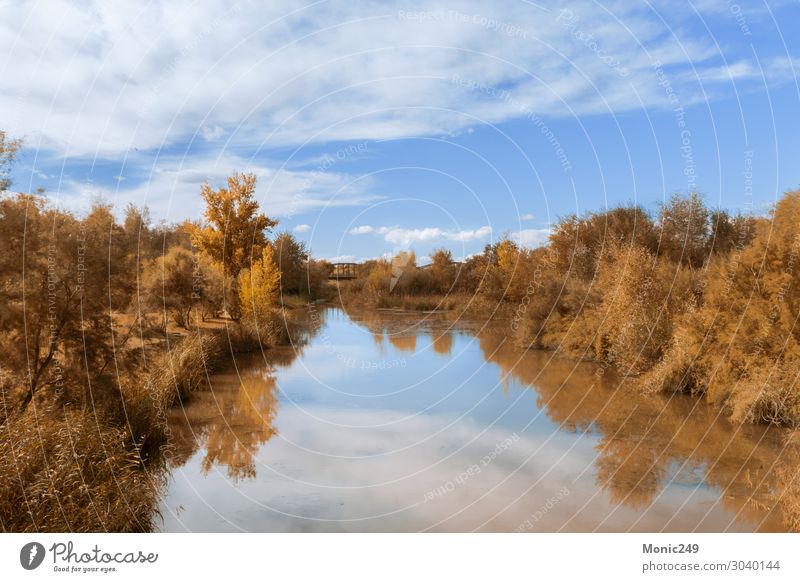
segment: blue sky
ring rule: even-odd
[[[201,216],[200,185],[206,180],[216,185],[234,170],[255,172],[259,178],[258,194],[264,210],[308,243],[317,257],[360,260],[412,248],[421,257],[443,245],[462,258],[507,233],[527,246],[541,244],[557,218],[632,201],[653,209],[673,192],[700,191],[711,206],[762,214],[783,191],[800,187],[800,45],[800,8],[796,2],[738,3],[730,1],[568,2],[542,4],[513,0],[501,2],[269,2],[148,3],[139,7],[118,3],[81,4],[3,2],[0,10],[0,127],[26,141],[13,175],[15,190],[45,188],[55,204],[81,211],[100,195],[121,208],[129,202],[148,205],[154,218],[172,221]]]

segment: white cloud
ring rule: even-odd
[[[373,234],[382,235],[387,242],[402,246],[407,246],[416,242],[431,242],[444,239],[449,241],[466,242],[488,238],[492,234],[492,227],[486,226],[471,230],[446,230],[435,227],[412,229],[397,227],[376,227],[368,225],[364,225],[353,228],[348,233],[352,235]]]
[[[541,229],[524,229],[511,234],[513,240],[522,246],[526,247],[533,248],[546,244],[551,231],[548,227]]]
[[[443,236],[443,232],[438,228],[429,227],[420,229],[386,228],[379,229],[378,232],[384,235],[385,240],[394,244],[407,246],[413,242],[429,242],[439,239]]]
[[[167,530],[203,529],[202,517],[213,511],[230,529],[256,530],[261,517],[252,507],[272,508],[270,523],[283,530],[298,529],[298,523],[308,523],[309,530],[361,531],[378,528],[401,532],[443,522],[456,532],[490,528],[511,531],[519,526],[521,517],[546,512],[548,532],[572,517],[575,529],[591,530],[598,518],[584,507],[598,495],[592,479],[581,479],[573,484],[574,477],[598,461],[590,439],[579,439],[565,460],[562,448],[553,445],[547,434],[525,431],[518,435],[498,423],[486,425],[459,421],[458,414],[413,414],[404,408],[376,410],[365,406],[357,410],[315,405],[329,394],[330,386],[346,386],[348,371],[325,344],[310,347],[316,357],[313,374],[305,366],[296,366],[301,388],[291,392],[281,410],[280,433],[257,451],[255,461],[259,476],[267,475],[270,487],[251,486],[247,496],[230,496],[225,488],[208,487],[199,492],[178,478],[173,500],[192,499],[186,512],[164,511]],[[465,459],[478,459],[497,448],[503,442],[502,454],[430,504],[424,502],[426,492],[435,492],[458,477],[469,465]],[[553,496],[562,483],[569,483],[569,492],[551,512],[541,511],[542,500]],[[208,455],[207,435],[198,434],[199,446],[186,471],[195,470]],[[226,470],[218,458],[211,473],[222,481]],[[671,507],[661,503],[657,509],[677,515],[677,501]],[[433,389],[441,379],[434,377],[421,386]],[[308,474],[320,475],[313,483],[296,477]],[[515,500],[515,511],[502,511],[510,498]],[[504,495],[486,496],[501,483]],[[470,384],[458,391],[473,397]],[[286,383],[290,390],[295,386],[294,378]],[[493,367],[483,373],[499,374]],[[540,478],[546,473],[553,483]]]
[[[371,226],[366,225],[365,226],[361,226],[353,228],[349,231],[351,235],[368,234],[375,232],[375,229]]]
[[[357,206],[376,201],[379,197],[370,193],[373,183],[371,177],[357,177],[342,173],[309,171],[292,171],[257,163],[235,156],[200,156],[188,158],[168,157],[159,158],[136,185],[126,186],[131,180],[119,184],[113,189],[101,189],[95,184],[62,179],[59,190],[49,194],[59,204],[75,210],[84,210],[92,197],[103,196],[122,209],[129,201],[137,205],[148,205],[156,218],[170,220],[201,217],[204,202],[199,194],[202,184],[207,181],[213,186],[223,185],[227,177],[234,171],[253,172],[258,176],[256,197],[262,209],[270,216],[289,217],[329,207]]]
[[[535,219],[535,215],[531,213],[521,214],[520,219],[522,221],[531,221]]]
[[[293,232],[299,234],[308,232],[311,230],[311,226],[307,224],[298,224],[300,225],[296,225],[293,229]]]
[[[266,3],[213,1],[198,3],[159,0],[140,5],[103,2],[79,3],[51,0],[33,3],[3,2],[0,6],[0,54],[4,54],[0,106],[8,132],[28,137],[28,147],[51,149],[64,156],[116,157],[135,148],[153,150],[199,138],[238,147],[276,146],[333,140],[374,139],[453,133],[482,121],[495,123],[522,116],[518,105],[503,98],[500,86],[531,110],[547,115],[591,114],[670,105],[652,70],[652,63],[660,60],[685,106],[718,94],[708,83],[750,82],[759,89],[750,55],[723,55],[713,39],[690,35],[693,12],[661,9],[658,15],[634,4],[615,3],[612,10],[596,4],[568,5],[577,19],[572,29],[559,22],[559,11],[524,3],[434,2],[425,8],[436,17],[408,18],[406,3],[317,3],[304,10],[289,0]],[[769,83],[787,76],[770,74],[770,54],[762,58]],[[490,21],[515,27],[516,33],[483,24]],[[592,45],[575,37],[575,30],[592,34]],[[730,12],[710,10],[709,17],[731,19]],[[456,78],[478,86],[472,89],[452,81]],[[705,69],[712,75],[698,82]],[[725,60],[736,64],[722,70]],[[620,61],[616,70],[607,60]]]
[[[207,141],[213,141],[217,140],[222,137],[225,133],[224,129],[220,125],[215,125],[212,129],[205,125],[201,127],[202,137]]]
[[[458,241],[463,242],[488,238],[492,232],[492,228],[488,226],[484,226],[474,230],[465,230],[453,232],[444,232],[443,236],[449,240]]]

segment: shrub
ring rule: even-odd
[[[796,324],[800,303],[800,225],[800,191],[788,192],[775,206],[770,221],[758,220],[751,244],[730,253],[726,258],[711,262],[703,285],[702,300],[682,318],[663,363],[656,367],[647,382],[647,388],[681,389],[704,394],[708,400],[724,407],[738,420],[800,425],[800,400],[796,378],[800,349],[800,330]]]
[[[601,304],[597,310],[600,314],[593,351],[596,359],[615,364],[626,373],[639,374],[649,369],[659,361],[671,342],[675,318],[682,313],[692,299],[692,276],[690,271],[668,260],[660,260],[648,250],[638,246],[627,247],[613,243],[599,265],[598,292],[601,297]]]
[[[165,256],[155,259],[145,271],[143,278],[143,290],[146,306],[170,317],[180,326],[188,329],[192,320],[192,310],[201,300],[205,287],[205,281],[197,259],[192,252],[181,247],[172,247]]]

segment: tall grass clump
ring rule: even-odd
[[[102,531],[125,532],[146,532],[153,528],[163,484],[160,471],[144,470],[140,456],[130,445],[130,438],[124,429],[106,423],[99,415],[68,409],[54,410],[32,405],[24,414],[5,419],[0,427],[0,526],[4,531],[23,532],[93,532]]]
[[[122,383],[119,400],[113,414],[115,423],[126,428],[134,445],[146,456],[153,454],[167,439],[166,413],[170,407],[189,398],[192,393],[207,386],[208,375],[213,372],[225,353],[224,339],[220,333],[203,333],[195,331],[165,347],[163,352],[157,353],[139,375],[125,378]]]

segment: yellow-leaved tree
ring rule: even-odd
[[[492,302],[508,299],[509,288],[514,276],[520,257],[520,250],[517,244],[507,238],[503,238],[495,244],[486,246],[483,253],[486,263],[486,267],[481,277],[478,289],[478,293]]]
[[[257,329],[261,330],[270,324],[274,319],[274,309],[278,301],[281,275],[279,266],[276,260],[273,247],[268,244],[263,247],[261,258],[253,262],[252,268],[241,270],[239,277],[239,296],[243,323],[255,325]]]
[[[259,206],[255,198],[256,176],[252,174],[236,173],[227,179],[227,186],[215,190],[207,183],[202,186],[201,194],[206,204],[204,216],[205,223],[193,225],[191,229],[192,243],[217,262],[221,264],[225,275],[236,286],[241,272],[250,262],[259,257],[266,244],[266,234],[276,226],[279,222],[259,212]],[[238,294],[234,288],[232,296],[226,298],[226,307],[231,316],[235,318],[239,316]]]

